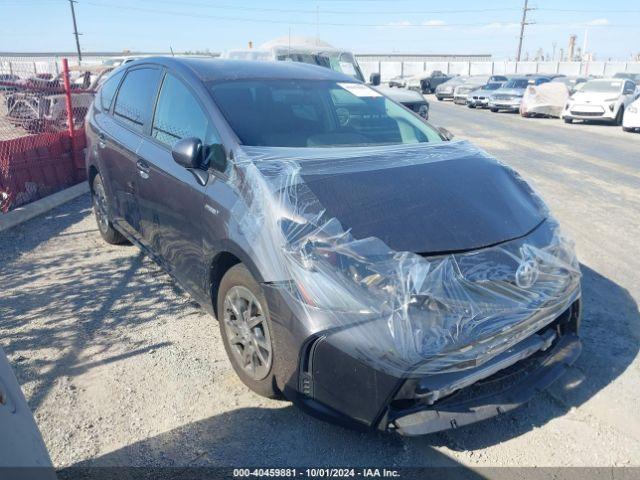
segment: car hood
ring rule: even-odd
[[[572,95],[571,100],[575,102],[586,103],[600,103],[606,100],[615,101],[620,97],[620,92],[577,92]]]
[[[370,148],[344,148],[330,149],[345,152],[345,158],[315,158],[320,148],[306,154],[314,159],[300,161],[300,181],[288,187],[287,197],[318,205],[328,217],[337,219],[345,230],[349,229],[355,238],[378,237],[395,251],[409,251],[426,255],[470,250],[493,245],[526,235],[546,218],[547,211],[542,201],[517,174],[488,155],[465,141]],[[306,149],[296,149],[299,153],[303,160]]]
[[[374,89],[386,96],[399,103],[403,103],[407,102],[414,103],[422,102],[423,103],[427,103],[423,96],[419,92],[411,90],[394,88],[389,87],[385,86],[375,86]]]
[[[493,94],[502,94],[518,96],[523,96],[526,89],[524,88],[501,88],[496,90],[495,91],[494,89]]]

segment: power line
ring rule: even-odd
[[[79,64],[82,60],[82,57],[79,39],[79,34],[77,29],[77,25],[74,7],[75,0],[69,0],[71,11],[73,23],[74,33],[77,50]]]
[[[528,7],[528,0],[524,0],[524,4],[522,12],[522,19],[520,25],[520,32],[517,52],[516,61],[519,62],[521,58],[521,53],[525,26],[528,25],[526,20],[527,12],[534,9]]]

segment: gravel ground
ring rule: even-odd
[[[597,466],[640,465],[640,418],[638,411],[640,316],[637,305],[640,294],[640,262],[637,256],[640,203],[640,135],[634,136],[609,127],[570,125],[551,120],[526,120],[513,115],[478,112],[432,100],[431,121],[451,129],[457,137],[468,138],[519,170],[542,194],[576,242],[583,265],[585,312],[583,322],[584,353],[572,370],[549,390],[535,397],[528,405],[502,417],[449,432],[417,438],[345,430],[308,417],[286,401],[264,400],[242,386],[227,361],[216,324],[154,264],[133,247],[113,247],[102,242],[91,214],[88,195],[0,235],[0,343],[9,356],[56,466],[134,465],[138,466],[363,465],[410,466]]]

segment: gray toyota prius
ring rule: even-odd
[[[541,199],[516,172],[466,141],[456,140],[411,111],[355,79],[329,69],[299,63],[173,58],[135,60],[115,70],[97,94],[86,119],[86,164],[99,232],[107,243],[134,243],[163,267],[206,310],[218,319],[224,346],[236,374],[251,390],[268,397],[284,396],[311,414],[348,427],[419,435],[465,425],[514,409],[558,378],[580,353],[580,269],[572,245]]]

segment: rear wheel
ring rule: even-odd
[[[128,243],[125,237],[118,231],[114,227],[109,218],[108,211],[108,206],[107,199],[102,179],[100,174],[98,174],[93,178],[92,191],[92,200],[94,213],[100,234],[105,241],[110,244],[124,244]]]
[[[634,130],[634,128],[630,127],[622,127],[622,130],[626,132],[633,132]]]
[[[274,377],[274,352],[269,314],[265,297],[260,286],[243,264],[237,264],[227,271],[220,284],[217,301],[217,316],[225,349],[235,371],[244,384],[259,395],[271,398],[280,396]]]
[[[497,108],[490,108],[490,111],[495,113],[499,111],[498,110]]]
[[[573,119],[568,117],[564,117],[564,119],[563,119],[565,123],[569,124],[573,123]]]
[[[440,96],[436,96],[437,100],[439,101],[443,101],[443,98]]]

